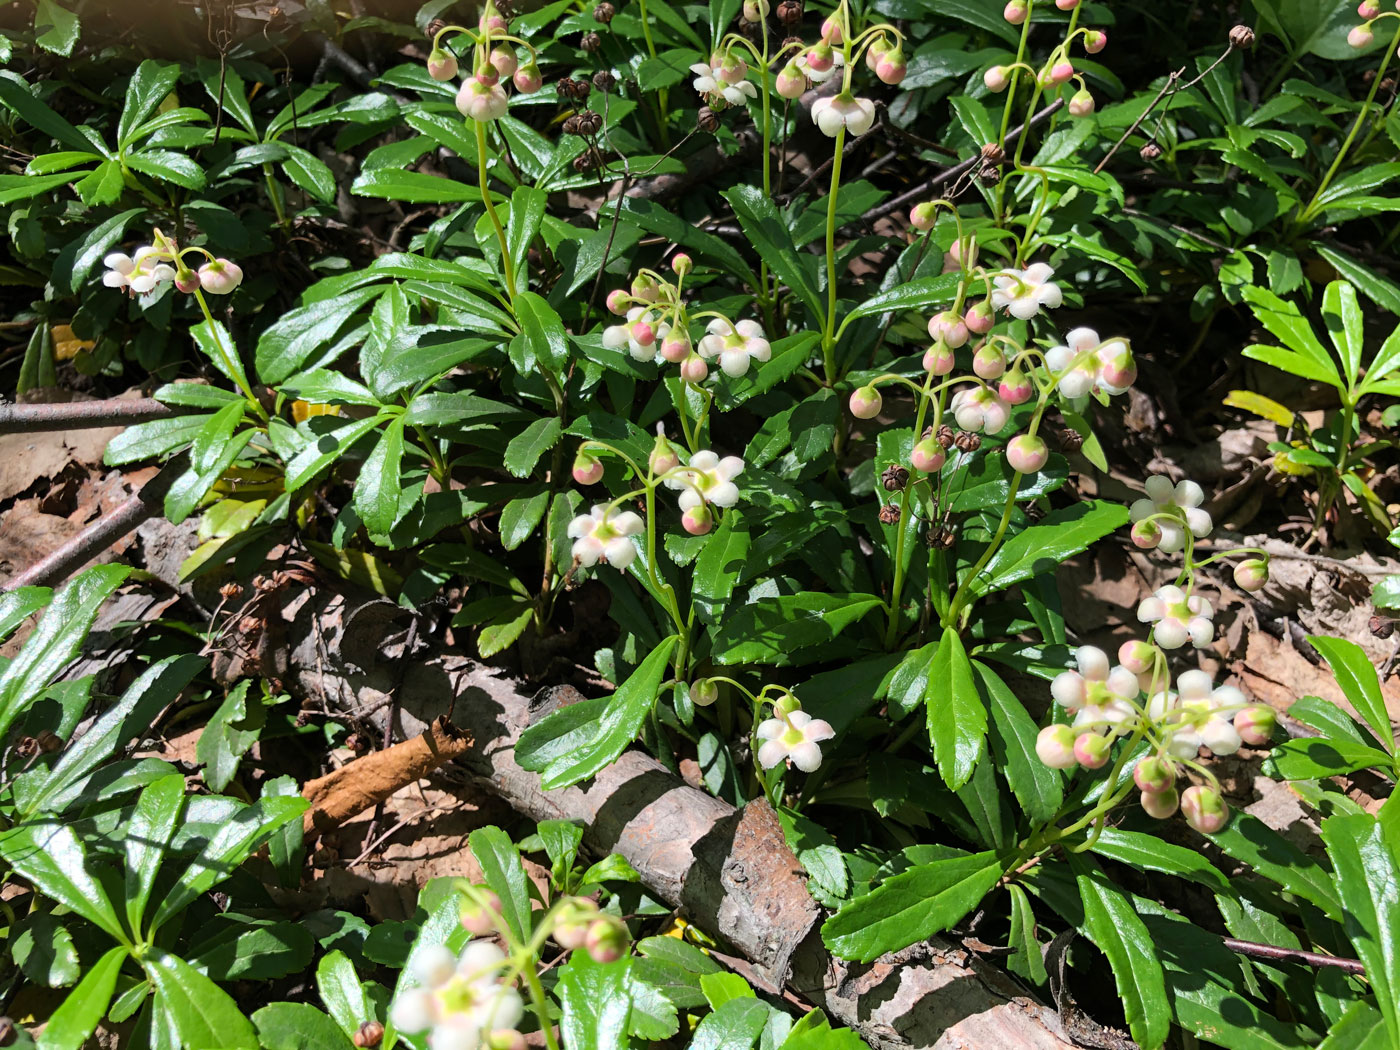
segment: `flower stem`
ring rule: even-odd
[[[484,205],[497,234],[501,255],[501,263],[508,297],[513,309],[517,291],[514,270],[505,231],[494,204],[489,186],[487,163],[488,153],[486,139],[485,123],[473,120],[478,148],[478,164],[479,186]]]
[[[836,217],[846,129],[843,124],[836,134],[828,203],[825,237],[825,248],[828,288],[826,322],[822,345],[823,369],[827,386],[834,385],[837,377],[834,352],[835,342],[837,297],[837,280],[835,254]]]
[[[246,398],[254,408],[258,415],[265,421],[269,418],[267,411],[255,396],[246,378],[245,370],[230,348],[225,346],[220,333],[220,327],[213,318],[202,289],[196,288],[194,293],[210,331],[211,338],[223,359],[224,370],[235,381]]]

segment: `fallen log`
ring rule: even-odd
[[[685,783],[648,755],[630,750],[589,782],[546,793],[538,776],[516,765],[513,747],[521,731],[541,716],[541,708],[498,671],[430,641],[404,654],[409,613],[388,601],[359,599],[320,585],[289,590],[279,614],[287,648],[262,673],[281,678],[285,686],[356,719],[379,724],[392,716],[395,739],[416,737],[445,715],[471,743],[440,773],[483,786],[531,818],[581,821],[591,850],[625,855],[652,893],[681,910],[689,921],[754,963],[751,976],[774,992],[788,987],[859,1033],[877,1050],[1072,1050],[1055,1011],[1032,999],[1000,969],[939,937],[863,965],[835,959],[825,948],[818,933],[823,912],[807,891],[805,874],[787,846],[773,811],[760,802],[739,810]],[[212,609],[219,580],[203,576],[193,589],[178,585],[177,568],[193,547],[193,528],[152,521],[141,529],[148,571]],[[215,672],[258,673],[258,668],[216,660]]]

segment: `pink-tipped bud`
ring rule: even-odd
[[[896,85],[904,79],[907,73],[907,63],[901,50],[896,48],[880,59],[875,69],[877,77],[884,83],[890,85]]]
[[[1378,0],[1364,0],[1359,5],[1357,9],[1358,16],[1367,20],[1374,19],[1379,16],[1381,9]]]
[[[1356,49],[1362,49],[1367,47],[1374,41],[1374,33],[1365,25],[1355,27],[1348,32],[1347,41],[1350,46]]]
[[[714,518],[712,513],[705,504],[701,505],[682,512],[682,525],[687,533],[698,536],[708,534],[713,527]]]
[[[890,44],[882,37],[874,40],[866,49],[865,58],[868,68],[875,71],[880,61],[890,50]]]
[[[633,323],[629,329],[630,338],[641,346],[649,346],[655,341],[656,335],[655,330],[649,322],[639,320]]]
[[[699,385],[707,378],[709,371],[708,366],[704,359],[697,354],[693,353],[680,363],[680,373],[683,380],[695,385]]]
[[[984,73],[984,83],[988,90],[994,93],[999,93],[1005,90],[1009,83],[1009,70],[1004,66],[993,66]]]
[[[673,447],[665,437],[658,435],[653,447],[649,455],[649,467],[652,473],[657,476],[663,475],[676,468],[679,464],[679,459]]]
[[[212,294],[229,294],[242,282],[243,272],[238,265],[224,258],[216,258],[213,262],[205,263],[198,271],[199,280],[203,290]]]
[[[984,300],[971,306],[965,314],[963,320],[969,331],[976,334],[985,334],[991,330],[995,323],[994,311],[989,301]]]
[[[1059,10],[1066,11],[1072,10],[1079,5],[1079,0],[1055,0],[1055,5]]]
[[[643,300],[650,303],[655,303],[659,297],[660,289],[655,279],[646,274],[639,274],[633,280],[631,287],[631,293],[634,298]]]
[[[1014,406],[1028,402],[1034,396],[1035,388],[1029,376],[1018,367],[1003,375],[998,384],[998,395],[1009,404]]]
[[[1161,820],[1171,817],[1177,810],[1180,803],[1180,796],[1176,789],[1172,787],[1160,792],[1153,792],[1143,791],[1140,796],[1140,803],[1145,813],[1151,817]]]
[[[776,78],[775,85],[778,94],[785,99],[794,100],[801,96],[806,89],[806,78],[799,68],[790,61],[779,73]]]
[[[1269,566],[1267,560],[1254,558],[1240,562],[1234,567],[1233,576],[1235,584],[1243,590],[1251,593],[1259,591],[1269,582]]]
[[[488,36],[506,34],[508,26],[508,22],[503,16],[496,12],[492,8],[488,8],[487,12],[481,15],[478,24],[479,30]]]
[[[985,344],[976,350],[973,357],[972,367],[975,374],[982,379],[991,380],[1000,378],[1006,369],[1007,363],[1005,354],[997,344]]]
[[[835,61],[835,51],[824,43],[819,43],[806,52],[806,63],[811,70],[817,73],[823,73],[833,68]]]
[[[692,345],[688,336],[683,333],[678,333],[673,329],[661,345],[660,355],[667,361],[673,363],[680,363],[686,360],[692,351]]]
[[[459,69],[458,61],[453,55],[444,50],[435,48],[430,54],[427,63],[427,69],[432,79],[442,82],[452,80],[457,76]]]
[[[1162,531],[1158,523],[1149,519],[1145,519],[1134,524],[1130,533],[1131,540],[1138,548],[1146,550],[1154,549],[1158,547],[1163,537]]]
[[[910,222],[912,226],[922,232],[926,232],[932,229],[936,221],[937,215],[936,205],[932,202],[924,202],[914,206],[910,213]]]
[[[923,472],[932,474],[941,470],[946,460],[946,452],[933,436],[922,440],[914,445],[911,455],[911,463],[914,468]]]
[[[1068,725],[1052,724],[1039,731],[1036,743],[1036,753],[1041,762],[1050,768],[1059,769],[1071,769],[1078,763],[1075,754],[1076,739],[1074,731]]]
[[[719,694],[718,684],[709,679],[699,679],[690,685],[689,698],[692,704],[697,707],[707,707],[712,705],[717,701]]]
[[[1176,778],[1176,769],[1170,761],[1156,756],[1149,756],[1140,761],[1134,771],[1134,781],[1143,792],[1152,793],[1160,793],[1172,788]]]
[[[937,376],[944,376],[952,372],[956,364],[954,352],[941,342],[937,342],[924,355],[922,364],[925,370]]]
[[[1073,66],[1068,60],[1063,60],[1052,65],[1048,75],[1051,83],[1057,85],[1067,83],[1074,75],[1075,71]]]
[[[1074,756],[1079,763],[1090,770],[1100,768],[1108,762],[1113,744],[1110,738],[1091,732],[1078,735],[1074,745]]]
[[[1150,643],[1139,640],[1130,640],[1121,645],[1117,654],[1119,663],[1130,672],[1136,675],[1146,674],[1152,669],[1156,661],[1157,650]]]
[[[1045,441],[1037,435],[1022,434],[1014,437],[1007,444],[1006,457],[1013,469],[1023,474],[1033,474],[1043,469],[1048,459],[1049,451]]]
[[[498,85],[500,80],[500,74],[488,60],[479,66],[471,79],[482,86],[489,87]]]
[[[1233,723],[1235,728],[1243,742],[1253,747],[1263,747],[1269,744],[1277,722],[1277,716],[1272,708],[1260,705],[1242,710],[1236,714]]]
[[[1216,790],[1203,786],[1197,785],[1188,788],[1182,793],[1180,804],[1182,812],[1190,826],[1195,830],[1204,834],[1213,834],[1222,830],[1229,820],[1229,808]]]
[[[512,78],[517,91],[523,94],[530,94],[539,90],[543,84],[542,75],[537,65],[532,62],[517,69]]]
[[[1025,22],[1029,12],[1028,5],[1025,0],[1011,0],[1004,6],[1003,17],[1010,25],[1020,25]]]
[[[933,315],[928,322],[928,331],[931,338],[942,341],[950,349],[957,349],[965,345],[969,337],[968,329],[962,317],[950,310],[946,310]]]
[[[567,950],[574,950],[584,946],[590,926],[599,910],[595,902],[586,898],[571,898],[559,905],[558,922],[555,926],[552,936],[561,947]]]
[[[493,49],[488,59],[501,77],[511,77],[519,67],[518,59],[512,48],[501,47]]]
[[[828,18],[823,21],[821,28],[821,35],[824,40],[833,45],[840,45],[843,41],[842,32],[840,24],[835,18]]]
[[[604,472],[604,466],[598,458],[585,451],[580,451],[575,459],[572,470],[573,479],[580,485],[593,485],[602,479]]]
[[[694,264],[692,257],[685,253],[678,253],[671,259],[671,266],[674,273],[679,276],[683,277],[689,274],[693,269]]]
[[[189,294],[202,287],[201,281],[198,274],[188,269],[182,268],[177,270],[173,282],[176,288],[180,291]]]
[[[1068,104],[1068,109],[1071,115],[1077,117],[1084,117],[1092,114],[1095,109],[1095,99],[1087,89],[1081,89],[1072,96]]]
[[[1085,51],[1090,54],[1096,54],[1102,51],[1107,45],[1108,37],[1104,30],[1088,30],[1083,39]]]
[[[483,886],[475,886],[476,891],[484,900],[480,903],[468,900],[463,901],[459,910],[459,920],[462,927],[475,936],[486,936],[496,932],[496,917],[501,914],[501,902],[497,894]]]
[[[628,292],[623,289],[613,289],[606,298],[606,305],[609,311],[616,315],[625,315],[629,309]]]
[[[854,390],[849,399],[849,407],[852,415],[859,419],[872,419],[880,413],[882,406],[882,398],[878,390],[871,386],[865,386]]]

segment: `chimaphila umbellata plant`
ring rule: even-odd
[[[1239,611],[1216,585],[1268,593],[1270,555],[1247,546],[1217,558],[1206,485],[1142,475],[1148,438],[1120,421],[1171,388],[1234,366],[1252,315],[1305,362],[1254,343],[1247,356],[1318,381],[1313,348],[1284,301],[1330,333],[1352,313],[1326,265],[1382,308],[1395,297],[1365,238],[1386,243],[1389,59],[1356,91],[1343,58],[1305,66],[1265,58],[1321,38],[1289,10],[1259,32],[1215,26],[1192,72],[1175,78],[1132,7],[1022,0],[986,12],[731,2],[694,21],[658,1],[592,10],[486,11],[425,30],[370,88],[272,83],[243,52],[207,68],[139,73],[97,137],[49,118],[61,95],[0,76],[0,98],[32,131],[30,174],[9,176],[102,209],[80,233],[41,196],[4,198],[25,271],[55,283],[41,316],[164,346],[158,397],[188,414],[127,431],[112,448],[114,464],[189,453],[169,516],[204,512],[191,576],[252,564],[277,545],[411,608],[432,628],[540,683],[573,673],[589,697],[528,727],[515,755],[552,789],[586,781],[635,741],[733,804],[768,799],[828,909],[827,945],[864,959],[951,928],[1012,949],[1008,965],[1047,996],[1043,933],[1080,929],[1113,968],[1136,1039],[1159,1046],[1176,1025],[1202,1039],[1311,1046],[1354,1005],[1356,1025],[1387,1004],[1355,981],[1283,1014],[1269,982],[1298,983],[1294,970],[1243,971],[1219,937],[1290,939],[1346,957],[1370,950],[1346,931],[1341,898],[1245,811],[1234,769],[1252,769],[1274,730],[1271,710],[1201,666]],[[576,943],[511,927],[491,928],[405,967],[398,1026],[412,1038],[514,1046],[523,1030],[550,1029],[526,978],[552,938],[574,975],[599,962]],[[1356,500],[1379,505],[1385,451],[1359,439],[1389,362],[1360,331],[1340,349],[1342,410],[1308,433]],[[1359,768],[1393,768],[1391,741],[1350,653],[1320,641],[1319,653],[1345,667],[1366,727],[1303,705],[1330,747],[1282,742],[1265,769],[1304,782]],[[1135,545],[1159,572],[1110,642],[1067,611],[1068,562],[1097,544]],[[1327,878],[1356,893],[1347,836],[1371,835],[1339,791],[1298,787],[1329,823]],[[337,191],[403,205],[402,222],[349,249]],[[1176,883],[1149,901],[1123,864],[1183,877],[1214,892],[1218,910],[1200,918]],[[211,112],[136,134],[203,91]],[[353,181],[321,172],[309,147],[352,159]],[[1129,478],[1138,500],[1109,497],[1090,469]],[[1250,867],[1239,889],[1223,877],[1215,849]],[[1306,459],[1295,430],[1274,453]],[[1100,967],[1099,954],[1075,947],[1074,968]],[[136,250],[137,229],[173,231]]]

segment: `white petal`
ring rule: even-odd
[[[1077,671],[1065,671],[1058,675],[1052,681],[1050,690],[1053,698],[1068,709],[1073,710],[1083,705],[1085,701],[1086,695],[1084,679]]]
[[[1110,692],[1116,696],[1131,700],[1136,697],[1139,691],[1139,683],[1137,675],[1123,667],[1119,666],[1113,669],[1109,675],[1107,685]]]
[[[116,270],[108,270],[103,275],[102,282],[106,287],[113,288],[120,288],[128,286],[129,281],[125,274]]]
[[[1230,722],[1220,718],[1211,718],[1199,730],[1203,742],[1215,755],[1226,756],[1235,754],[1243,743],[1238,732]]]
[[[432,1022],[432,1005],[428,994],[425,990],[416,988],[403,991],[395,998],[390,1011],[390,1020],[394,1027],[401,1032],[414,1033],[423,1031],[430,1027]]]
[[[1200,539],[1209,535],[1213,527],[1213,523],[1210,513],[1198,507],[1190,507],[1185,510],[1187,525],[1195,538]]]
[[[1039,309],[1039,305],[1031,295],[1013,299],[1008,306],[1009,312],[1019,320],[1029,320],[1035,317]]]
[[[134,261],[124,253],[111,253],[104,258],[103,262],[105,266],[123,275],[130,274],[135,267]]]
[[[1087,680],[1103,681],[1108,678],[1110,666],[1108,656],[1102,649],[1089,645],[1079,646],[1075,654],[1077,665],[1081,673]]]
[[[442,945],[431,945],[416,954],[410,969],[413,976],[423,985],[431,988],[443,984],[451,978],[456,968],[458,959],[449,949]]]
[[[1185,508],[1192,507],[1198,507],[1204,502],[1204,492],[1198,484],[1190,480],[1183,480],[1176,485],[1173,493],[1174,499],[1178,506]]]
[[[738,502],[739,494],[737,487],[731,482],[721,482],[710,489],[706,494],[708,502],[722,508],[732,507]]]
[[[1173,618],[1162,620],[1155,626],[1154,637],[1158,645],[1163,649],[1172,650],[1179,648],[1186,643],[1188,635],[1185,627],[1180,621]]]
[[[832,726],[826,721],[822,719],[813,719],[804,727],[804,737],[810,741],[821,741],[833,738],[835,734]]]
[[[761,722],[757,728],[756,733],[759,739],[766,740],[777,739],[788,727],[782,719],[772,718]]]
[[[749,355],[745,350],[741,349],[724,350],[720,355],[720,366],[726,375],[737,378],[746,374],[749,369],[750,361]]]
[[[1207,672],[1197,669],[1181,672],[1177,679],[1178,695],[1184,700],[1202,700],[1210,696],[1213,688],[1212,680]]]
[[[1164,553],[1175,553],[1183,549],[1185,545],[1185,530],[1179,522],[1163,518],[1157,522],[1161,531],[1161,539],[1157,548]]]
[[[1204,617],[1199,616],[1191,618],[1186,627],[1193,645],[1197,648],[1203,648],[1209,645],[1214,636],[1214,626],[1212,622]]]
[[[740,474],[744,468],[744,460],[737,456],[727,456],[718,463],[715,473],[722,480],[730,480]]]
[[[719,462],[719,458],[717,454],[710,450],[701,450],[693,455],[690,460],[689,466],[697,470],[708,471],[714,468]]]
[[[821,751],[817,744],[809,741],[804,741],[793,746],[790,751],[790,756],[794,765],[799,769],[809,773],[816,770],[821,764]]]
[[[1160,620],[1165,616],[1166,604],[1161,598],[1154,595],[1142,600],[1137,611],[1137,616],[1140,622],[1150,622]]]
[[[627,537],[617,537],[604,543],[604,551],[608,564],[620,570],[627,568],[635,558],[637,553],[636,548]]]
[[[769,740],[760,746],[757,756],[759,763],[766,769],[774,768],[783,762],[788,754],[788,749],[777,740]]]

